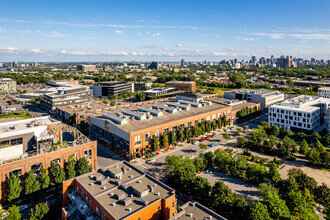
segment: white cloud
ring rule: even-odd
[[[124,32],[123,31],[117,30],[113,32],[116,33],[114,34],[120,35]]]
[[[41,50],[36,48],[34,49],[29,50],[34,53],[41,53]]]
[[[248,41],[253,41],[254,39],[255,38],[241,37],[235,36],[237,37],[233,37],[237,40],[241,40]]]
[[[160,36],[160,33],[158,32],[151,35],[154,37],[156,37]]]
[[[44,36],[51,37],[59,38],[66,37],[66,35],[61,33],[57,31],[50,31],[52,32],[43,34]]]
[[[268,33],[258,32],[256,33],[251,33],[251,35],[266,37],[268,37],[272,39],[282,39],[286,37],[290,37],[299,39],[308,40],[330,40],[330,34],[326,33]]]
[[[214,52],[214,55],[217,56],[226,56],[228,54],[221,52]]]

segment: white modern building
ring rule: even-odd
[[[308,96],[302,95],[300,96],[286,100],[280,103],[269,107],[268,120],[271,126],[274,125],[278,125],[282,129],[288,129],[294,131],[303,131],[310,134],[320,131],[327,128],[328,124],[328,114],[329,110],[330,99],[314,96]]]
[[[0,94],[16,94],[17,90],[16,89],[16,81],[10,78],[0,78]]]
[[[330,87],[321,87],[323,88],[319,88],[318,91],[318,96],[325,98],[330,98]]]

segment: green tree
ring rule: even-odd
[[[103,99],[102,102],[107,105],[109,102],[107,99]]]
[[[44,100],[44,96],[43,95],[39,95],[38,100],[40,102]]]
[[[168,146],[168,137],[166,133],[163,133],[162,138],[162,144],[163,148],[167,146]]]
[[[196,172],[200,172],[205,170],[207,167],[207,162],[205,158],[203,157],[197,157],[193,160],[196,170]]]
[[[309,149],[307,141],[304,139],[303,139],[301,143],[301,145],[299,151],[300,154],[307,155]]]
[[[281,179],[281,177],[279,171],[277,169],[277,165],[275,163],[271,163],[270,166],[268,174],[268,176],[271,182],[274,184],[278,183]]]
[[[10,202],[20,197],[20,192],[21,194],[22,189],[20,185],[20,181],[18,175],[11,173],[11,175],[9,181],[9,188],[8,201]]]
[[[244,131],[246,131],[250,128],[246,125],[243,127]]]
[[[45,218],[49,211],[50,210],[47,202],[43,202],[45,203],[40,203],[36,204],[36,205],[32,210],[31,208],[31,212],[29,216],[29,220],[40,220],[45,219]]]
[[[19,211],[19,208],[21,207],[14,205],[12,205],[12,206],[8,208],[8,216],[4,219],[9,220],[19,220],[21,219],[21,215]]]
[[[291,214],[299,219],[308,219],[315,220],[319,219],[317,215],[315,214],[313,209],[314,203],[314,201],[311,194],[310,194],[308,189],[304,189],[303,193],[302,193],[298,190],[291,190],[288,195],[288,200],[287,204],[289,209],[291,210]]]
[[[178,130],[178,135],[177,133],[178,137],[178,141],[180,142],[183,142],[185,137],[185,136],[181,127],[181,125]]]
[[[204,152],[207,148],[207,145],[200,143],[199,145],[200,149]]]
[[[175,146],[176,146],[176,136],[174,131],[171,131],[170,134],[170,145]]]
[[[225,128],[227,125],[227,118],[225,114],[222,116],[222,123]]]
[[[202,203],[205,204],[209,203],[208,199],[210,195],[211,187],[211,186],[208,180],[199,176],[196,176],[193,180],[191,186],[190,185],[191,190],[191,194],[193,198]]]
[[[66,166],[67,175],[67,179],[71,179],[75,177],[76,175],[75,167],[75,163],[74,160],[69,160]]]
[[[35,97],[34,99],[33,96],[30,100],[30,103],[34,104],[35,103],[36,103]]]
[[[318,141],[322,140],[322,138],[320,134],[316,132],[316,133],[313,134],[312,137],[315,143],[317,140],[320,140]]]
[[[215,154],[211,151],[210,151],[206,153],[205,152],[204,156],[207,161],[208,166],[213,166],[215,158]]]
[[[110,106],[115,106],[115,102],[113,101],[111,101],[110,104]]]
[[[188,143],[189,142],[190,142],[192,134],[191,129],[192,128],[186,127],[185,130],[185,137]]]
[[[206,131],[208,134],[211,130],[211,125],[210,121],[206,121],[206,127],[205,125],[206,129]]]
[[[263,182],[264,178],[265,177],[267,172],[266,171],[265,166],[257,164],[249,164],[247,169],[246,174],[247,178],[256,183],[260,183]]]
[[[155,136],[153,137],[152,148],[155,153],[159,148],[159,143],[158,145],[159,140],[157,136]]]
[[[25,195],[30,194],[39,190],[40,190],[40,185],[39,181],[38,181],[33,173],[32,169],[31,171],[27,172],[26,177],[24,182],[25,190]]]
[[[249,220],[270,220],[270,217],[268,211],[267,206],[260,202],[256,202],[252,204],[250,209],[250,213],[248,217]]]
[[[62,183],[65,179],[65,173],[63,169],[56,163],[53,163],[50,168],[51,180],[54,184],[58,184]]]
[[[286,85],[292,86],[294,83],[292,78],[288,78],[286,82],[288,84]]]
[[[289,150],[294,153],[298,152],[296,143],[295,142],[295,141],[287,136],[285,136],[283,140],[283,143],[285,147]]]
[[[230,139],[230,137],[228,133],[224,133],[223,136],[225,139]]]
[[[276,220],[289,219],[290,219],[290,211],[287,206],[285,200],[280,199],[279,195],[278,194],[278,190],[272,186],[263,183],[259,185],[260,193],[265,204],[266,204],[269,211],[271,217]]]
[[[78,175],[78,176],[86,173],[90,172],[90,166],[88,161],[85,157],[81,157],[83,158],[79,159],[76,165],[76,171]]]
[[[47,170],[42,167],[44,166],[41,166],[41,176],[40,178],[41,188],[44,189],[48,187],[50,183],[50,179],[49,175],[46,174],[47,171],[45,171]]]
[[[212,121],[211,123],[211,127],[214,132],[217,128],[217,124],[216,121]]]
[[[224,184],[220,179],[218,182],[217,181],[213,187],[212,186],[211,194],[212,208],[216,210],[216,212],[221,213],[230,209],[231,203],[233,196],[232,192],[229,187]]]
[[[314,148],[315,148],[317,152],[322,153],[323,153],[327,150],[325,148],[317,138],[315,145],[314,143]]]

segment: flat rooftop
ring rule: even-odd
[[[221,220],[225,220],[227,219],[219,215],[211,210],[196,202],[188,202],[180,207],[181,209],[181,211],[176,215],[172,218],[169,220],[189,220],[193,219],[204,220],[208,219]]]
[[[194,81],[169,81],[165,83],[173,83],[186,84],[192,84],[197,82]]]
[[[225,98],[218,97],[214,98],[206,99],[215,103],[224,103],[229,106],[232,106],[232,111],[236,111],[241,109],[244,108],[253,106],[257,104],[257,103],[252,102],[248,102],[244,100],[227,99]]]
[[[158,110],[163,112],[163,115],[158,117],[154,116],[150,119],[149,118],[142,120],[136,120],[128,119],[128,123],[120,125],[113,122],[109,119],[103,118],[102,115],[105,112],[115,115],[118,115],[122,109],[125,109],[137,112],[138,107],[143,106],[143,107],[151,109],[154,104],[161,105],[166,105],[166,102],[175,101],[175,96],[173,99],[161,100],[157,100],[157,102],[144,102],[143,105],[138,103],[139,104],[125,106],[120,108],[116,108],[108,110],[104,110],[104,112],[98,113],[100,114],[93,116],[97,118],[102,118],[109,121],[111,123],[115,124],[124,130],[128,132],[132,132],[140,130],[146,128],[157,126],[163,124],[180,120],[186,118],[192,117],[201,114],[205,114],[205,113],[214,111],[229,107],[229,105],[225,103],[213,103],[210,105],[205,105],[198,108],[191,105],[189,110],[178,110],[174,113],[170,113],[162,109]],[[170,106],[169,106],[169,108],[175,108]]]
[[[301,95],[290,99],[288,99],[282,102],[272,106],[272,107],[276,108],[285,109],[289,109],[307,112],[312,112],[318,109],[319,109],[319,105],[322,103],[330,103],[330,99],[320,97],[316,96]]]
[[[75,178],[115,219],[121,219],[126,217],[152,203],[163,198],[165,199],[171,196],[175,195],[175,191],[166,185],[139,170],[133,166],[126,162],[123,161],[118,163]]]

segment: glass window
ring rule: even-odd
[[[210,116],[207,116],[207,121],[210,121]]]
[[[201,122],[204,122],[204,118],[203,119],[202,117]]]
[[[185,127],[185,126],[186,125],[182,124],[180,125],[183,130]]]
[[[145,136],[145,140],[146,142],[150,142],[151,140],[151,133],[147,133]]]
[[[212,117],[212,120],[215,121],[216,119],[216,115],[215,113]]]
[[[169,128],[165,128],[164,131],[164,133],[169,134]]]
[[[177,126],[173,126],[173,131],[176,132],[177,132]]]
[[[188,126],[189,128],[193,125],[192,124],[191,122],[188,122]]]
[[[218,120],[220,118],[221,120],[221,113],[218,114]]]
[[[230,115],[231,111],[229,109],[228,111],[228,117],[230,117]]]
[[[90,159],[92,158],[92,151],[90,148],[89,150],[85,150],[85,152],[84,150],[85,158],[89,160]]]
[[[140,136],[135,136],[135,145],[140,145],[141,143],[141,136],[139,135]]]
[[[160,131],[158,130],[156,130],[155,135],[156,137],[160,137]]]
[[[194,124],[197,125],[198,125],[198,120],[195,120]]]
[[[5,147],[6,147],[10,146],[9,141],[10,140],[3,140],[5,141],[0,141],[0,148]]]
[[[22,138],[15,138],[17,139],[12,139],[11,141],[11,145],[18,145],[23,143],[23,142]]]

